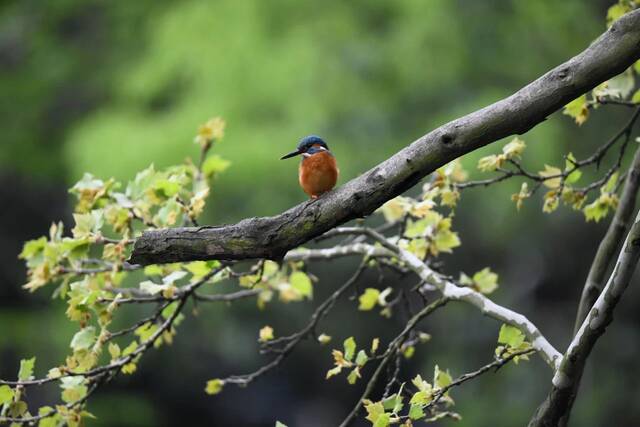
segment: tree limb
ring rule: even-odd
[[[507,136],[526,132],[567,103],[606,80],[622,72],[640,58],[640,9],[623,16],[583,52],[547,73],[512,95],[489,106],[437,128],[370,170],[317,200],[305,202],[275,217],[249,218],[232,225],[178,228],[147,231],[136,241],[130,262],[134,264],[146,264],[218,259],[282,258],[288,251],[331,229],[352,219],[366,216],[387,201],[409,189],[427,175],[455,158]]]
[[[619,246],[630,225],[636,202],[638,190],[640,186],[640,148],[635,154],[631,165],[627,173],[625,184],[617,209],[607,231],[598,248],[583,289],[580,301],[573,334],[577,332],[597,298],[605,280],[607,271],[613,260]]]
[[[612,319],[613,311],[632,277],[640,256],[640,212],[627,236],[612,273],[605,287],[597,299],[568,348],[553,378],[553,386],[546,399],[538,409],[530,421],[529,427],[555,427],[567,423],[580,379],[587,359],[597,339],[601,336]]]

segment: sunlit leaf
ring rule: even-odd
[[[380,292],[378,289],[372,288],[366,288],[364,293],[360,295],[359,300],[359,310],[363,311],[367,311],[371,310],[376,306]]]
[[[577,98],[568,104],[564,107],[563,114],[568,115],[573,118],[578,125],[582,125],[587,119],[589,114],[589,110],[587,106],[587,99],[586,94]]]
[[[29,380],[33,378],[33,374],[36,358],[34,357],[29,359],[22,359],[20,362],[20,366],[18,375],[18,379],[21,381]]]
[[[220,379],[213,379],[206,382],[205,392],[210,395],[215,395],[221,392],[223,388],[224,384],[224,381]]]

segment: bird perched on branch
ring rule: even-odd
[[[321,195],[329,191],[335,186],[339,172],[334,155],[330,152],[326,143],[319,136],[311,135],[302,139],[299,143],[296,150],[283,156],[281,160],[293,157],[301,154],[303,157],[299,167],[299,183],[302,188],[312,199],[316,199]]]

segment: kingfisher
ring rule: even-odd
[[[290,158],[299,155],[303,156],[299,166],[299,183],[305,193],[309,195],[311,199],[316,199],[323,194],[331,190],[335,185],[339,174],[339,170],[334,156],[330,151],[325,141],[317,135],[311,135],[301,139],[296,150],[287,154],[281,158],[281,160]]]

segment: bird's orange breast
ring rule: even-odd
[[[299,171],[299,182],[303,190],[312,198],[316,198],[320,195],[331,190],[336,184],[339,172],[336,162],[335,157],[327,152],[323,152],[317,153],[303,159],[300,164]]]

